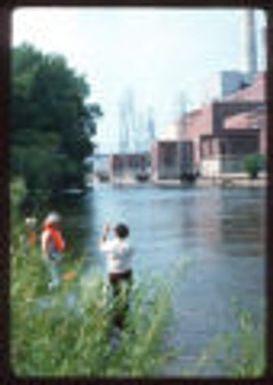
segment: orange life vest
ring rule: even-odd
[[[44,231],[49,231],[50,235],[48,238],[48,242],[53,242],[55,248],[57,252],[61,252],[64,251],[65,247],[65,243],[63,238],[61,232],[52,225],[47,225],[44,227]]]

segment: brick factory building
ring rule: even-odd
[[[193,147],[192,142],[188,141],[159,141],[161,142],[156,142],[152,145],[151,154],[151,172],[153,180],[175,179],[179,179],[182,175],[186,173],[191,174],[193,171]]]
[[[220,101],[215,101],[189,113],[182,119],[176,123],[177,129],[177,139],[159,141],[153,144],[152,151],[152,176],[154,180],[161,179],[177,179],[185,169],[200,173],[204,177],[219,176],[226,173],[242,172],[245,155],[256,153],[265,154],[266,148],[266,126],[265,73],[258,73],[250,86],[246,86],[234,93],[225,97]]]
[[[128,154],[126,153],[124,154],[112,154],[110,157],[109,170],[110,168],[110,180],[113,182],[130,181],[134,181],[138,178],[145,177],[149,173],[150,165],[150,155],[147,153],[132,153]]]

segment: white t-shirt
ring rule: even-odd
[[[100,250],[106,253],[107,257],[107,269],[109,273],[121,273],[132,269],[132,260],[133,250],[129,243],[126,239],[123,240],[116,237],[116,238],[110,240],[102,241],[100,243]]]

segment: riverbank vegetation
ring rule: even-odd
[[[63,268],[64,272],[74,270],[77,276],[75,280],[63,282],[61,288],[49,293],[47,287],[47,273],[41,262],[38,250],[26,248],[20,229],[15,227],[13,232],[11,273],[11,363],[16,376],[52,377],[72,376],[103,377],[141,377],[160,376],[170,361],[174,361],[181,350],[186,354],[185,346],[166,347],[165,341],[166,333],[171,321],[170,294],[168,285],[162,285],[161,281],[151,280],[149,284],[134,288],[131,299],[131,305],[125,328],[117,340],[113,339],[111,324],[113,308],[106,289],[103,277],[98,273],[80,278],[80,261],[66,261]],[[261,328],[256,328],[250,313],[241,311],[238,315],[238,329],[213,340],[196,361],[191,370],[181,372],[181,377],[203,376],[212,363],[216,363],[226,376],[235,378],[256,377],[263,375],[265,366],[265,357],[263,335]]]
[[[249,311],[244,309],[236,300],[231,305],[234,309],[236,316],[237,325],[234,331],[225,333],[214,338],[203,350],[193,366],[192,370],[184,371],[182,375],[189,377],[193,375],[200,376],[207,372],[206,368],[213,363],[216,363],[225,376],[233,378],[256,378],[263,377],[266,372],[266,342],[265,325],[255,321],[253,315]]]
[[[91,377],[140,377],[161,376],[171,362],[176,361],[177,357],[187,353],[187,346],[170,347],[166,340],[172,321],[173,311],[170,300],[172,287],[169,282],[149,278],[146,284],[144,278],[132,291],[131,306],[124,331],[118,337],[112,334],[111,322],[113,309],[102,275],[95,272],[91,275],[81,275],[82,258],[74,259],[67,255],[63,264],[63,273],[74,271],[76,275],[75,279],[63,281],[61,287],[55,291],[49,292],[47,286],[48,280],[47,271],[42,263],[39,248],[31,246],[26,242],[25,230],[18,211],[19,203],[26,189],[22,180],[18,179],[11,184],[11,279],[10,293],[11,305],[10,329],[11,363],[14,373],[19,376],[36,377],[86,376]],[[225,376],[239,378],[263,376],[265,366],[264,327],[254,321],[250,313],[237,306],[238,329],[214,339],[200,356],[189,372],[181,371],[181,377],[202,377],[209,369],[212,362],[218,366]],[[175,267],[172,285],[176,285],[176,279],[186,279],[185,274],[191,268],[190,260],[183,258]]]
[[[114,335],[111,321],[114,309],[105,286],[105,279],[98,273],[81,277],[81,259],[74,260],[66,257],[62,267],[64,273],[72,271],[76,272],[76,279],[63,281],[61,287],[48,293],[48,278],[46,269],[41,260],[39,247],[28,245],[20,216],[17,212],[21,194],[25,191],[22,181],[16,180],[11,187],[12,199],[11,222],[11,285],[10,290],[11,308],[10,327],[11,363],[12,369],[17,376],[36,377],[74,376],[103,377],[124,377],[149,376],[158,374],[168,354],[164,349],[163,343],[164,331],[168,324],[171,315],[168,286],[149,279],[150,284],[141,283],[141,287],[134,285],[126,325],[122,333]]]
[[[56,194],[64,189],[84,187],[84,175],[85,171],[84,160],[87,156],[92,155],[94,144],[91,140],[96,132],[96,121],[103,115],[99,104],[85,102],[90,94],[90,88],[83,76],[77,74],[73,69],[69,67],[64,57],[56,54],[44,54],[28,44],[22,44],[12,50],[12,61],[11,138],[11,175],[23,177],[28,192],[42,192],[49,195]]]
[[[113,340],[111,324],[111,318],[113,309],[109,301],[102,276],[96,273],[90,277],[62,283],[62,287],[54,292],[48,293],[47,286],[47,275],[37,250],[25,250],[24,246],[20,239],[20,231],[14,231],[13,240],[11,271],[11,361],[14,372],[19,376],[90,376],[94,377],[107,376],[145,376],[156,375],[166,358],[162,342],[162,337],[169,318],[170,311],[169,306],[168,293],[165,288],[153,284],[153,295],[149,287],[135,288],[132,295],[131,306],[126,326],[122,333],[116,337],[118,341]],[[76,294],[76,302],[69,306],[69,299],[72,293]],[[71,270],[72,264],[68,262],[64,268]],[[150,298],[147,302],[147,293],[150,293]]]

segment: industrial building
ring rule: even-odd
[[[225,173],[244,172],[244,160],[247,154],[265,154],[265,145],[266,129],[265,118],[266,114],[265,93],[265,74],[258,74],[254,80],[252,85],[244,88],[227,97],[221,103],[213,103],[211,106],[212,116],[210,134],[199,136],[200,144],[199,159],[200,173],[205,176],[217,176]]]
[[[154,181],[165,179],[178,179],[185,173],[199,174],[205,177],[215,177],[230,173],[239,173],[244,171],[244,160],[246,155],[255,153],[266,154],[266,98],[265,94],[266,84],[266,73],[257,73],[257,63],[254,33],[254,11],[246,11],[246,55],[248,68],[245,73],[238,71],[224,71],[219,74],[216,93],[209,103],[186,114],[176,122],[168,127],[163,139],[153,143],[151,151],[152,177]]]
[[[152,145],[152,175],[154,180],[163,179],[175,179],[180,177],[185,170],[200,174],[205,177],[219,176],[224,173],[243,172],[243,163],[246,155],[255,153],[266,154],[266,112],[265,89],[265,74],[261,73],[256,76],[253,84],[238,91],[220,101],[213,102],[189,113],[176,123],[176,140],[174,140],[174,128],[170,140],[158,141]]]
[[[153,180],[175,179],[179,179],[184,175],[188,175],[192,174],[193,170],[193,142],[184,140],[182,141],[164,141],[156,142],[152,145],[151,152],[151,172]]]
[[[150,153],[120,153],[116,154],[111,154],[109,161],[110,181],[114,183],[128,182],[143,181],[147,179],[150,175]]]

